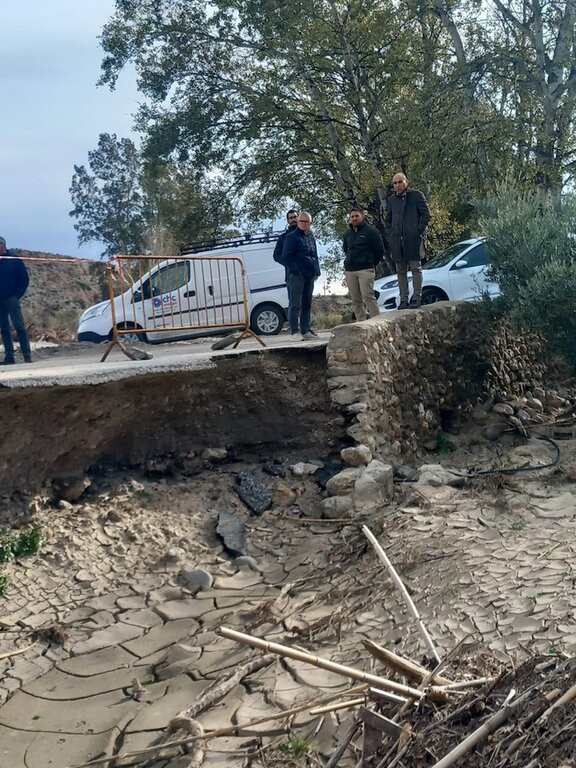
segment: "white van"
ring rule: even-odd
[[[204,242],[182,250],[182,256],[166,260],[151,269],[114,300],[117,327],[121,329],[146,329],[145,333],[134,334],[142,341],[156,342],[229,332],[234,324],[242,326],[244,314],[241,266],[234,258],[242,259],[246,273],[248,305],[251,329],[259,335],[274,335],[280,332],[287,318],[288,300],[284,267],[273,260],[273,250],[280,233],[267,233],[234,240],[216,241],[207,248]],[[112,339],[113,317],[111,303],[110,299],[90,307],[81,315],[77,335],[78,341],[102,342]],[[179,325],[183,326],[181,332],[173,329]],[[220,261],[206,261],[219,256]],[[171,330],[161,330],[164,324]]]

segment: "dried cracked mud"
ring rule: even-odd
[[[474,648],[486,648],[508,666],[531,653],[576,652],[576,440],[562,441],[560,464],[548,470],[474,479],[461,489],[424,482],[397,484],[394,502],[362,519],[320,520],[321,490],[312,477],[296,477],[286,468],[296,460],[322,457],[281,457],[285,478],[261,473],[268,458],[244,455],[240,461],[208,464],[198,460],[99,475],[77,503],[68,504],[39,497],[32,503],[33,523],[42,527],[47,539],[40,554],[8,565],[12,583],[0,605],[0,765],[15,768],[69,768],[102,756],[118,755],[115,765],[130,764],[120,756],[156,743],[171,722],[212,685],[260,653],[216,635],[222,625],[375,673],[382,671],[361,645],[365,637],[420,661],[426,653],[405,606],[360,530],[363,522],[370,526],[403,578],[441,655],[463,639]],[[195,718],[206,731],[236,725],[347,690],[351,681],[301,662],[280,658],[248,675],[224,697]],[[267,751],[295,734],[311,742],[312,752],[325,759],[351,720],[349,709],[322,716],[304,711],[291,719],[251,725],[206,743],[203,766],[233,768],[261,762],[272,764],[283,753]],[[550,448],[542,441],[512,442],[495,449],[462,438],[455,454],[429,460],[451,466],[519,466],[548,461]],[[274,494],[271,509],[253,517],[236,492],[237,474],[253,470]],[[233,558],[216,535],[218,514],[232,511],[247,526],[247,558]],[[182,569],[205,569],[214,579],[200,591],[183,586]],[[185,768],[192,758],[173,754],[146,762],[155,768]],[[23,653],[2,659],[2,655],[35,643]]]

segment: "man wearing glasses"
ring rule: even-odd
[[[288,233],[285,239],[282,260],[288,272],[287,282],[289,295],[289,323],[293,339],[299,340],[297,335],[299,330],[304,340],[312,340],[317,338],[317,334],[310,329],[312,297],[315,279],[320,276],[320,270],[316,242],[311,231],[312,217],[309,212],[300,212],[297,219],[297,228],[292,232]]]
[[[396,265],[398,278],[400,298],[398,310],[420,308],[422,299],[422,281],[421,252],[430,218],[430,211],[423,193],[417,190],[409,189],[409,183],[404,173],[397,173],[392,180],[394,192],[387,200],[386,223],[386,232],[392,258]],[[413,294],[409,303],[408,269],[410,269],[413,279]]]

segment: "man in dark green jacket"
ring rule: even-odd
[[[373,317],[379,315],[379,308],[374,295],[375,266],[382,260],[384,253],[384,247],[381,235],[376,228],[365,222],[364,212],[359,208],[353,207],[349,215],[349,228],[344,238],[343,245],[345,256],[344,266],[346,283],[351,297],[353,311],[357,321],[365,320],[367,315]]]

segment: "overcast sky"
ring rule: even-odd
[[[123,136],[131,135],[132,116],[136,109],[137,95],[133,73],[122,73],[115,92],[95,85],[99,77],[102,54],[98,39],[101,29],[114,10],[114,0],[17,0],[13,2],[3,0],[0,15],[2,42],[0,49],[0,75],[3,115],[0,125],[0,169],[1,173],[0,232],[11,247],[98,258],[102,248],[98,244],[79,248],[69,212],[72,206],[68,192],[75,164],[87,164],[87,152],[96,147],[99,133],[108,132]]]

